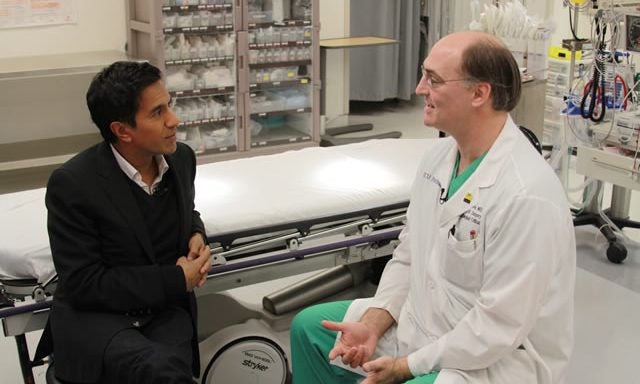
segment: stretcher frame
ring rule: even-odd
[[[195,290],[197,297],[270,280],[337,266],[363,262],[385,256],[390,256],[397,245],[397,239],[404,225],[408,201],[377,208],[310,220],[251,229],[239,232],[209,236],[213,266],[204,287]],[[10,293],[4,292],[14,303],[13,307],[0,309],[0,317],[5,336],[15,338],[24,383],[34,383],[33,368],[48,363],[46,359],[39,361],[31,361],[25,333],[44,329],[55,290],[56,275],[52,277],[40,285],[34,278],[30,286],[26,280],[10,287],[17,288]],[[5,287],[11,282],[3,281]]]

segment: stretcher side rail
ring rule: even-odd
[[[351,264],[385,256],[390,256],[397,245],[397,239],[403,226],[397,226],[378,230],[368,235],[352,235],[327,244],[311,244],[296,250],[275,251],[258,257],[253,257],[232,261],[226,264],[213,267],[209,275],[207,285],[195,291],[198,296],[240,287],[288,276],[341,265]]]
[[[405,213],[398,214],[394,214],[383,218],[376,221],[372,219],[357,219],[351,222],[342,224],[328,226],[305,234],[298,231],[283,234],[241,245],[225,251],[220,247],[216,247],[212,248],[212,264],[213,266],[226,264],[228,260],[237,260],[239,254],[244,258],[256,254],[258,249],[262,255],[270,251],[287,250],[291,251],[299,249],[303,244],[328,238],[334,235],[342,235],[346,236],[356,234],[362,235],[371,233],[375,230],[382,229],[391,226],[397,226],[402,224],[406,217]]]
[[[35,382],[33,371],[34,367],[40,366],[48,363],[48,358],[37,360],[31,360],[25,333],[42,329],[45,327],[53,296],[48,295],[44,297],[39,297],[37,302],[33,297],[28,297],[21,301],[14,302],[14,306],[0,309],[0,317],[4,334],[8,337],[11,336],[15,338],[18,354],[18,358],[24,383],[31,384]]]
[[[14,279],[12,280],[0,279],[0,287],[4,288],[2,292],[7,298],[18,299],[29,296],[34,298],[43,297],[54,292],[57,281],[57,274],[54,274],[41,284],[36,278],[26,279]],[[0,304],[0,308],[4,305]]]
[[[5,336],[14,336],[37,330],[42,328],[46,322],[46,315],[44,322],[38,320],[38,316],[29,316],[32,314],[37,315],[42,312],[47,312],[51,302],[57,283],[57,274],[54,274],[41,284],[36,279],[0,280],[0,296],[2,304],[0,307],[0,316]]]
[[[398,211],[405,211],[408,205],[408,201],[397,203],[379,207],[317,218],[261,227],[257,227],[229,233],[219,233],[208,237],[212,245],[212,251],[219,253],[230,250],[234,246],[239,246],[242,239],[250,239],[252,243],[254,238],[268,234],[282,233],[289,234],[295,233],[299,236],[308,236],[315,228],[328,226],[334,223],[348,222],[352,222],[358,217],[366,218],[370,220],[374,223],[379,221],[391,212]],[[214,245],[218,245],[221,249],[217,249]]]

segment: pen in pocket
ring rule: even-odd
[[[449,231],[449,236],[452,237],[450,236],[455,236],[456,228],[455,224],[453,224]]]

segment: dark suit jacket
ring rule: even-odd
[[[48,211],[48,229],[53,259],[59,279],[47,327],[53,340],[53,350],[56,361],[56,375],[63,380],[87,382],[97,380],[101,374],[103,351],[113,335],[125,328],[132,328],[132,317],[125,313],[150,309],[157,312],[170,306],[186,305],[191,314],[193,330],[193,372],[196,377],[199,373],[195,295],[186,293],[186,285],[182,269],[174,264],[159,265],[153,253],[150,237],[126,176],[119,167],[108,144],[100,143],[75,156],[52,174],[47,187],[46,204]],[[205,233],[204,226],[194,206],[195,157],[192,150],[179,142],[176,152],[166,157],[177,190],[179,222],[174,226],[179,233],[180,254],[175,257],[187,255],[189,237],[196,232]],[[49,335],[43,335],[39,352],[47,351]]]

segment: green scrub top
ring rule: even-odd
[[[475,171],[479,165],[486,155],[488,151],[480,156],[476,159],[459,175],[457,175],[459,166],[460,156],[459,151],[456,156],[456,161],[453,169],[448,191],[447,195],[447,199],[451,198],[455,193],[466,181]]]

